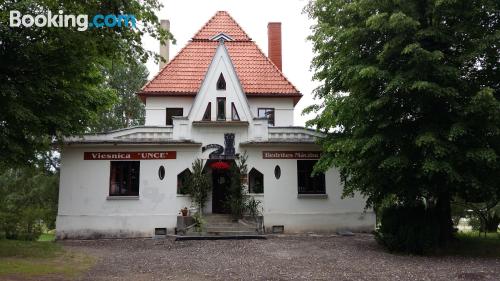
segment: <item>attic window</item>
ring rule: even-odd
[[[217,82],[216,87],[217,90],[226,90],[226,83],[222,73],[221,73]]]
[[[233,40],[232,37],[224,33],[220,33],[216,35],[211,38],[212,41],[217,41],[222,42],[227,41],[231,41]]]
[[[240,118],[235,106],[234,103],[231,103],[231,110],[232,120],[235,121],[240,121]]]
[[[202,120],[205,121],[211,121],[211,102],[209,102],[206,109]]]

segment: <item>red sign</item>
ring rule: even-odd
[[[263,159],[319,159],[321,155],[321,151],[263,151]]]
[[[142,152],[84,152],[84,160],[147,160],[168,159],[176,159],[176,151],[144,151]]]

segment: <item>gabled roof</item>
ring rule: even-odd
[[[302,95],[286,78],[283,74],[265,55],[229,14],[224,11],[219,11],[202,27],[188,43],[169,63],[165,65],[155,77],[145,85],[138,94],[143,98],[150,96],[195,96],[198,92],[219,43],[210,39],[224,32],[232,40],[224,42],[243,88],[247,96],[294,97],[296,103]]]

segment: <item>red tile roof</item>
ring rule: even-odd
[[[284,76],[281,72],[264,54],[226,11],[219,11],[203,26],[180,52],[166,65],[160,71],[152,80],[147,83],[139,93],[142,99],[148,96],[177,96],[184,95],[193,96],[197,94],[219,43],[210,39],[221,33],[228,35],[233,40],[224,42],[237,73],[239,79],[245,93],[250,96],[293,97],[296,103],[302,95]]]

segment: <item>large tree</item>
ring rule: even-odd
[[[440,223],[440,242],[444,244],[451,238],[450,200],[457,194],[465,198],[499,196],[500,189],[500,2],[496,0],[350,0],[318,0],[310,2],[306,10],[316,22],[311,38],[316,54],[313,60],[314,78],[322,82],[315,94],[324,102],[307,109],[320,114],[308,123],[326,133],[327,137],[320,140],[325,152],[317,165],[317,170],[324,170],[332,166],[339,168],[344,186],[344,196],[359,192],[366,197],[368,206],[376,206],[389,197],[404,205],[411,206],[423,202],[437,210]]]
[[[144,85],[147,81],[148,73],[146,66],[140,62],[132,63],[128,63],[121,61],[112,61],[103,69],[106,80],[104,87],[108,88],[115,93],[117,98],[110,109],[102,112],[89,128],[89,132],[101,132],[134,126],[144,125],[145,110],[144,105],[136,94]]]
[[[32,163],[38,154],[48,151],[50,143],[62,136],[83,133],[98,116],[100,112],[109,108],[115,99],[114,92],[103,86],[105,79],[101,72],[102,64],[113,59],[134,62],[138,59],[144,61],[154,54],[142,48],[141,37],[147,33],[163,42],[172,37],[169,33],[161,29],[155,13],[161,6],[158,0],[109,0],[103,1],[5,0],[0,3],[0,165],[6,163],[10,165]],[[76,27],[72,28],[52,27],[9,27],[9,16],[11,9],[30,15],[46,14],[50,10],[54,15],[60,10],[65,14],[87,14],[90,18],[97,14],[131,14],[137,18],[137,28],[124,27],[120,28],[90,28],[85,31],[78,31]]]

